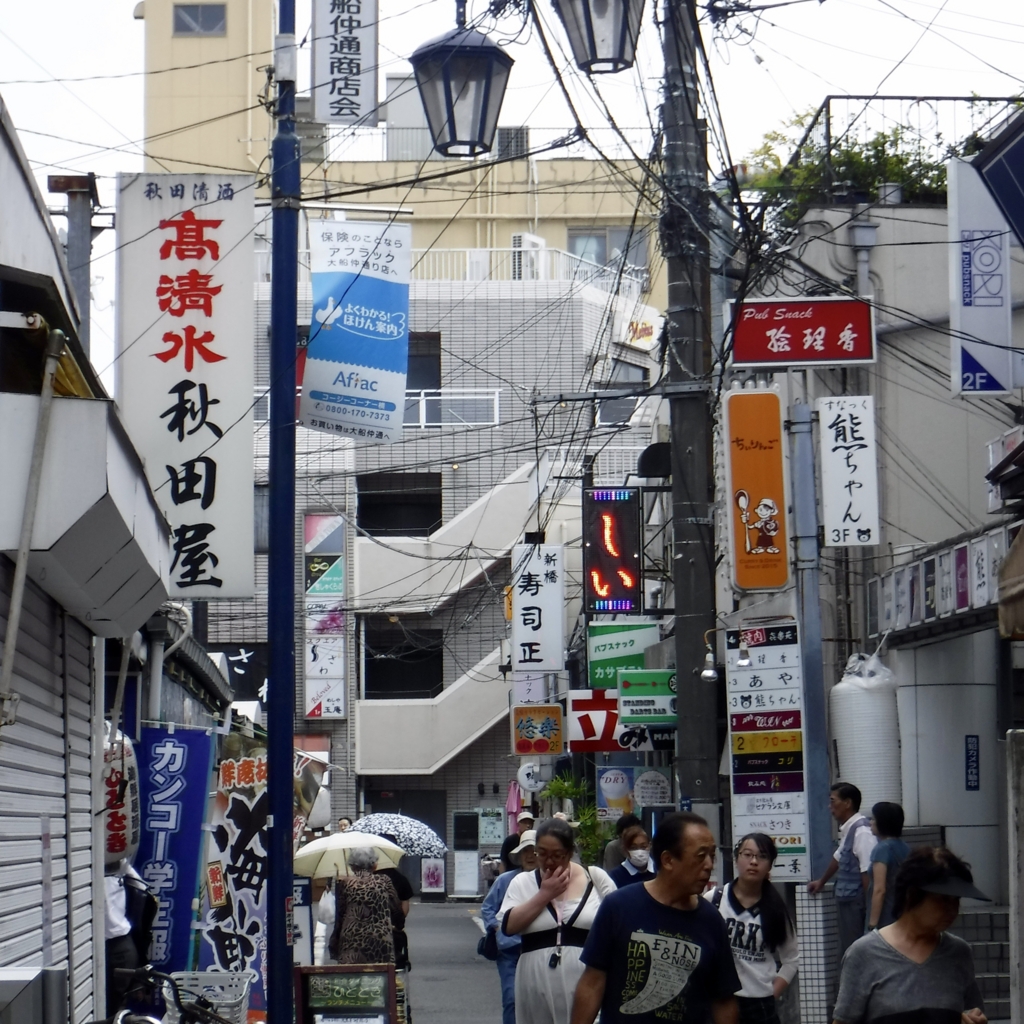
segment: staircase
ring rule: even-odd
[[[1010,1002],[1009,951],[1009,907],[994,907],[982,909],[963,910],[949,930],[970,944],[973,952],[976,976],[983,999],[985,1012],[990,1022],[1009,1020],[1011,1016]]]

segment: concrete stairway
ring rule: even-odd
[[[976,975],[985,1005],[985,1012],[990,1022],[1010,1020],[1009,939],[1009,907],[992,907],[981,909],[963,910],[950,929],[951,933],[967,941],[972,947]]]

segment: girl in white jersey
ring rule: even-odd
[[[775,1002],[797,973],[799,956],[794,926],[782,897],[769,880],[770,871],[777,857],[775,842],[763,833],[752,833],[743,837],[735,848],[735,877],[733,882],[706,894],[726,921],[733,957],[742,986],[737,995],[740,1012],[740,1024],[780,1024]]]

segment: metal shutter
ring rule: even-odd
[[[90,730],[92,691],[90,679],[90,635],[81,624],[65,615],[57,604],[30,583],[26,587],[18,640],[12,689],[21,696],[15,724],[0,729],[0,967],[35,966],[48,963],[70,968],[74,1024],[94,1017],[92,965],[92,844]],[[5,626],[14,565],[0,557],[0,622]],[[49,817],[51,898],[44,909],[43,817]],[[68,912],[68,844],[70,826],[72,896],[70,916]],[[70,803],[70,822],[65,813]]]

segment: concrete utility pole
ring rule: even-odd
[[[276,112],[277,130],[272,146],[272,287],[271,304],[268,607],[268,636],[270,643],[268,710],[268,746],[269,862],[267,932],[267,1007],[269,1024],[291,1024],[293,1018],[292,973],[291,902],[293,891],[293,726],[295,707],[295,463],[298,225],[301,192],[299,140],[295,132],[295,84],[297,73],[295,34],[295,0],[279,0],[279,33],[275,40],[274,72],[278,88]]]
[[[714,545],[710,506],[713,498],[712,437],[708,387],[671,397],[673,534],[674,540],[675,642],[678,700],[677,766],[681,797],[691,799],[694,811],[707,817],[716,835],[719,831],[719,801],[716,684],[699,679],[705,656],[704,633],[715,626]],[[666,193],[662,215],[662,244],[668,267],[668,372],[671,383],[706,382],[711,360],[708,307],[709,271],[706,134],[698,118],[697,56],[698,32],[695,0],[671,0],[664,25],[665,94],[663,108]]]
[[[67,228],[66,259],[80,314],[78,337],[87,358],[90,354],[91,252],[94,233],[92,225],[92,211],[99,203],[95,173],[80,176],[62,175],[48,176],[47,184],[49,193],[64,193],[67,197]]]

